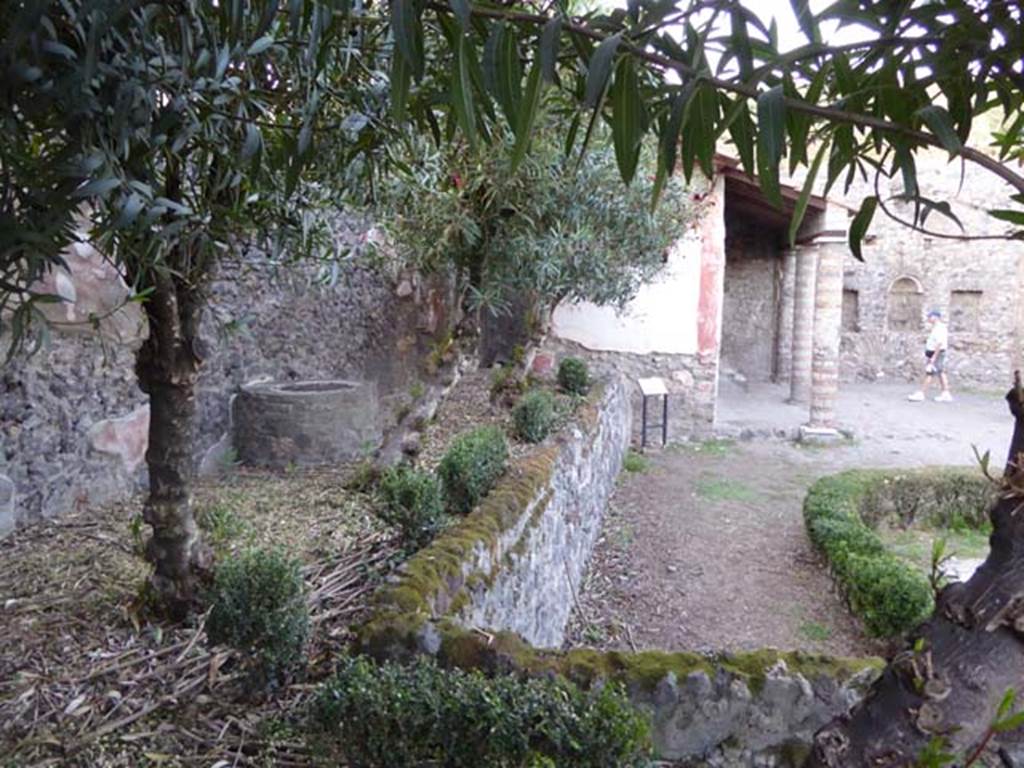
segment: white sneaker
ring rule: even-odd
[[[914,402],[919,402],[924,401],[925,397],[924,393],[921,391],[917,391],[907,397],[908,400]]]
[[[935,402],[953,402],[954,398],[949,391],[944,391],[937,395],[934,399]]]

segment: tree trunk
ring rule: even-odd
[[[155,567],[150,581],[162,608],[174,619],[183,618],[194,604],[198,581],[209,565],[209,552],[201,541],[191,506],[191,487],[194,471],[195,390],[201,360],[196,348],[200,315],[200,305],[194,288],[167,276],[157,276],[156,287],[145,303],[149,324],[149,336],[138,353],[136,369],[141,389],[149,395],[151,409],[147,460],[150,487],[143,518],[153,529],[146,547],[146,557]]]
[[[944,741],[945,751],[956,755],[958,765],[989,737],[1000,700],[1009,688],[1024,694],[1024,510],[1024,474],[1017,459],[1024,453],[1024,407],[1018,386],[1006,396],[1016,423],[1003,482],[1003,492],[990,511],[993,530],[989,557],[968,582],[951,584],[940,593],[934,615],[911,636],[907,649],[896,655],[861,703],[817,733],[808,766],[905,766],[915,764],[915,758],[936,736]],[[998,734],[1001,743],[1021,744],[1021,733]]]

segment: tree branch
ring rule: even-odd
[[[945,149],[941,141],[933,135],[893,123],[884,119],[831,107],[812,104],[786,96],[783,100],[786,108],[834,123],[839,123],[883,131],[920,144]],[[754,99],[761,95],[756,86],[710,76],[695,69],[686,63],[655,53],[623,40],[619,46],[643,61],[677,72],[683,79],[701,78],[717,89]],[[1018,175],[998,161],[977,150],[964,146],[955,154],[982,167],[1007,182],[1018,192],[1024,194],[1024,176]],[[470,5],[472,15],[539,27],[547,23],[550,16]],[[607,36],[576,21],[567,19],[562,27],[566,30],[599,43]],[[451,8],[447,5],[431,0],[425,6],[440,14],[453,14]]]

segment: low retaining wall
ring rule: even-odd
[[[620,379],[593,392],[572,425],[516,463],[479,508],[408,561],[394,580],[378,593],[375,612],[359,634],[361,650],[381,660],[407,660],[417,655],[433,655],[442,665],[479,669],[492,674],[561,675],[586,688],[610,680],[622,682],[634,703],[651,714],[656,751],[665,759],[700,759],[714,765],[799,765],[806,755],[813,732],[857,701],[883,665],[878,659],[841,659],[769,650],[742,654],[708,656],[679,652],[604,653],[589,649],[558,651],[576,592],[601,526],[604,510],[628,444],[632,421],[627,384]]]

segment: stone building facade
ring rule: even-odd
[[[935,200],[949,200],[967,235],[997,238],[968,241],[943,237],[960,234],[959,228],[936,212],[929,215],[925,226],[935,234],[916,233],[878,211],[864,250],[863,264],[850,256],[845,259],[842,332],[842,372],[844,380],[915,379],[921,375],[927,311],[935,308],[943,313],[951,331],[948,364],[952,385],[998,390],[1012,382],[1012,370],[1020,367],[1024,328],[1020,304],[1024,285],[1024,243],[997,237],[1012,227],[988,216],[988,209],[1012,207],[1009,188],[990,173],[968,164],[961,179],[961,165],[938,152],[924,154],[919,161],[919,184],[924,194]],[[909,203],[889,202],[889,209],[900,218],[911,219],[914,211]],[[870,193],[864,187],[851,192]],[[891,195],[900,189],[884,188]]]
[[[411,384],[420,378],[437,341],[448,333],[454,297],[446,280],[424,280],[417,276],[343,263],[336,281],[328,285],[318,279],[318,266],[298,262],[280,266],[255,253],[227,266],[212,284],[202,334],[206,354],[198,388],[197,468],[213,473],[233,455],[228,437],[230,401],[243,384],[262,379],[282,381],[333,378],[375,381],[381,399],[381,422],[386,425],[409,400]],[[137,304],[127,306],[102,322],[98,331],[79,321],[118,305],[127,290],[115,272],[88,245],[80,244],[69,255],[73,274],[52,277],[53,289],[69,300],[56,306],[56,322],[47,343],[32,356],[15,358],[0,369],[0,503],[0,532],[16,524],[61,514],[82,505],[110,501],[144,486],[149,407],[134,375],[134,353],[147,331]]]

